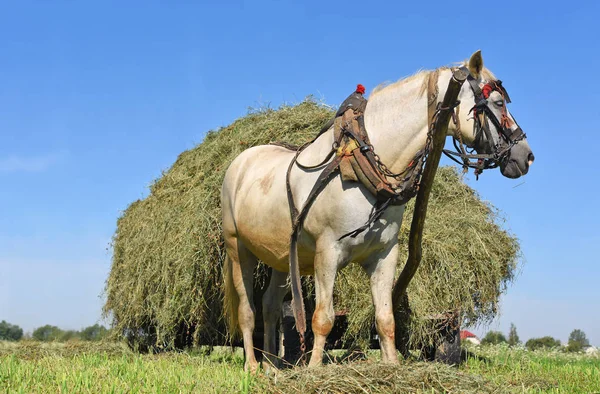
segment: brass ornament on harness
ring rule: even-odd
[[[336,141],[340,141],[338,149],[336,151],[336,155],[341,157],[339,168],[343,181],[359,181],[379,200],[386,200],[394,196],[395,192],[391,183],[387,180],[385,175],[378,167],[373,152],[373,147],[370,143],[368,136],[364,127],[359,127],[359,121],[363,119],[362,113],[352,109],[347,109],[342,116],[337,118],[334,124],[334,137]]]

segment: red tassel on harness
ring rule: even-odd
[[[482,91],[484,98],[488,99],[491,93],[494,89],[490,84],[487,84],[483,86]]]
[[[356,89],[356,93],[359,93],[364,95],[365,91],[365,87],[361,84],[358,84]]]

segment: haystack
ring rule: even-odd
[[[251,146],[277,141],[301,143],[313,137],[323,123],[333,115],[332,110],[309,99],[295,106],[285,105],[278,109],[252,110],[248,115],[217,131],[208,132],[203,142],[191,150],[182,153],[172,167],[151,185],[148,197],[132,203],[118,220],[113,242],[112,268],[106,284],[106,302],[103,312],[112,317],[116,331],[138,345],[167,347],[226,342],[227,334],[223,319],[221,266],[223,261],[219,197],[222,180],[229,163],[241,152]],[[475,324],[488,321],[495,315],[499,296],[513,278],[517,267],[519,248],[517,240],[503,229],[498,212],[490,204],[480,200],[475,192],[463,183],[454,167],[440,168],[434,187],[425,229],[422,264],[408,291],[412,315],[410,323],[413,342],[430,342],[434,331],[429,316],[459,310],[467,323]],[[335,308],[348,312],[349,327],[345,338],[355,341],[364,341],[368,336],[374,317],[366,275],[352,263],[340,273],[336,283]],[[408,206],[400,238],[402,252],[398,266],[400,270],[406,259],[406,248],[412,205]],[[259,283],[265,278],[266,269],[257,272]]]

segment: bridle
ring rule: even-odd
[[[459,121],[454,116],[454,121],[458,128],[453,138],[453,143],[456,151],[444,149],[443,153],[455,162],[462,165],[463,169],[474,168],[477,177],[486,169],[495,168],[509,159],[512,147],[527,137],[518,124],[516,130],[511,130],[511,126],[517,121],[508,116],[506,105],[511,102],[509,95],[500,80],[488,81],[481,89],[477,79],[473,77],[465,65],[460,68],[468,74],[467,80],[475,97],[475,103],[468,114],[473,113],[474,124],[473,129],[475,138],[472,151],[468,151],[466,146],[462,140]],[[488,99],[493,91],[498,92],[502,97],[503,104],[501,118],[497,117],[489,106]],[[490,121],[495,127],[499,135],[498,142],[495,142],[490,125]]]

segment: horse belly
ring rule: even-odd
[[[236,231],[239,238],[250,251],[258,258],[273,268],[284,272],[288,270],[289,239],[291,232],[291,220],[287,197],[285,179],[286,170],[292,156],[287,152],[269,152],[269,157],[265,160],[262,149],[252,149],[258,151],[250,158],[245,161],[242,172],[237,178],[236,192],[234,197],[233,210]]]

